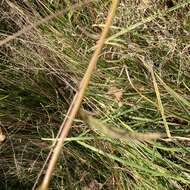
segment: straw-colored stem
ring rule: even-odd
[[[61,152],[64,140],[68,133],[71,127],[73,121],[78,111],[84,95],[86,89],[90,80],[92,74],[96,67],[96,64],[100,53],[104,43],[107,35],[114,16],[117,8],[118,0],[112,0],[112,4],[106,21],[106,24],[103,30],[99,40],[97,43],[95,51],[89,63],[89,65],[80,84],[78,91],[74,97],[74,98],[63,122],[61,126],[61,131],[59,136],[59,133],[56,139],[60,138],[59,139],[59,141],[57,141],[51,158],[49,162],[47,170],[41,185],[38,190],[47,190],[49,185],[52,174],[55,167],[58,159]]]

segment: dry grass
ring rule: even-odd
[[[77,117],[74,122],[72,130],[65,142],[61,162],[55,172],[51,186],[52,189],[145,189],[189,189],[190,174],[189,165],[190,112],[189,41],[190,18],[189,13],[189,1],[165,0],[147,4],[141,4],[145,1],[127,1],[121,1],[108,39],[98,64],[97,70],[85,95],[85,99],[82,105],[84,109],[91,112],[104,123],[113,127],[138,132],[152,132],[165,133],[167,124],[172,137],[171,141],[162,140],[146,142],[132,141],[128,142],[103,136],[96,133]],[[6,139],[0,146],[0,189],[31,189],[38,173],[51,147],[52,141],[57,134],[59,125],[63,119],[87,65],[90,56],[95,46],[95,39],[101,31],[108,9],[108,1],[97,1],[77,11],[71,11],[49,22],[31,30],[12,41],[0,47],[0,126]],[[3,39],[7,36],[19,31],[25,26],[60,10],[71,4],[55,0],[53,1],[38,0],[29,6],[21,1],[14,2],[14,6],[10,7],[10,1],[3,1],[0,10],[0,38]],[[122,90],[122,104],[118,104],[108,93],[112,85]],[[154,81],[151,74],[144,64],[152,65],[154,73]],[[160,99],[164,113],[160,113],[157,99]],[[155,86],[159,91],[159,96],[155,91]],[[83,28],[83,33],[79,28]]]

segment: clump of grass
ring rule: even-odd
[[[189,75],[189,2],[172,1],[172,6],[169,0],[146,5],[132,1],[121,1],[118,11],[105,47],[97,66],[97,71],[94,76],[83,103],[85,109],[94,113],[103,123],[107,123],[112,126],[138,132],[154,132],[165,133],[164,123],[167,122],[172,137],[177,137],[168,142],[163,140],[147,142],[130,141],[126,143],[117,139],[111,139],[94,133],[84,122],[77,118],[71,132],[65,142],[61,162],[54,174],[51,189],[71,189],[71,183],[73,188],[86,189],[184,189],[188,189],[190,180],[189,159],[190,152],[189,145],[190,106],[189,99],[190,80]],[[11,42],[1,47],[0,73],[0,115],[1,127],[6,137],[6,141],[0,145],[0,162],[1,170],[0,175],[2,189],[12,189],[20,183],[20,189],[31,189],[37,175],[47,155],[68,107],[86,67],[95,42],[93,37],[97,37],[107,14],[108,2],[98,1],[75,12],[68,12],[63,16],[34,29]],[[32,23],[39,18],[61,9],[65,6],[59,1],[38,1],[27,8],[18,2],[11,8],[7,3],[0,12],[5,16],[1,20],[5,27],[1,31],[1,40],[7,35],[16,32],[22,28],[24,24]],[[156,83],[158,87],[166,121],[163,121],[163,117],[158,108],[157,98],[150,71],[146,69],[146,64],[153,68]],[[123,90],[122,107],[111,97],[107,93],[112,85]],[[80,27],[86,30],[81,32]],[[8,29],[6,22],[10,24]],[[10,13],[14,12],[15,17]]]
[[[39,170],[43,163],[43,160],[48,150],[49,145],[39,140],[43,136],[50,136],[58,131],[58,127],[63,117],[74,90],[75,83],[69,73],[67,64],[68,60],[66,57],[61,57],[51,45],[47,38],[40,33],[38,29],[33,29],[24,34],[14,41],[1,47],[0,73],[0,92],[1,100],[0,107],[1,127],[6,137],[6,141],[1,146],[1,170],[2,188],[9,187],[20,184],[25,189],[28,185],[30,189]],[[27,20],[30,16],[23,6],[16,4],[12,7],[4,2],[3,6],[0,11],[2,15],[1,24],[2,27],[1,32],[2,39],[6,36],[21,30],[24,25],[30,24],[35,18],[34,16]],[[6,28],[8,24],[13,27],[12,29]]]

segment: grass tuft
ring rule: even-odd
[[[138,1],[122,0],[119,5],[118,10],[102,53],[98,60],[97,69],[91,81],[82,104],[83,109],[93,114],[103,126],[107,125],[117,131],[127,131],[138,133],[157,133],[162,134],[166,132],[171,139],[162,138],[157,140],[143,141],[136,140],[130,141],[110,137],[96,132],[91,128],[79,117],[75,118],[71,131],[65,140],[59,165],[54,173],[50,189],[150,189],[188,190],[190,185],[190,173],[189,166],[190,150],[189,146],[190,132],[190,76],[189,38],[190,20],[189,14],[190,8],[189,1],[167,0],[154,2],[150,1]],[[81,6],[74,10],[72,2],[54,0],[19,1],[1,1],[0,6],[0,56],[0,131],[5,137],[4,141],[0,143],[0,189],[19,190],[31,189],[46,158],[73,97],[76,92],[95,46],[95,42],[101,31],[107,14],[110,1],[94,1],[85,6]],[[108,93],[113,86],[123,90],[120,104]],[[48,16],[52,14],[56,17],[44,23]],[[144,63],[148,63],[151,68],[151,72],[145,67]],[[56,16],[61,10],[64,14]],[[11,36],[11,41],[4,41]],[[19,32],[23,31],[19,35],[13,36]],[[82,4],[85,1],[76,1]],[[41,23],[37,27],[36,23]],[[32,27],[24,30],[28,26]]]

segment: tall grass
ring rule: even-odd
[[[153,132],[166,133],[165,126],[167,125],[171,134],[171,140],[161,139],[156,141],[142,142],[135,140],[126,141],[107,137],[97,133],[87,126],[78,116],[68,137],[65,142],[61,162],[54,173],[50,189],[173,189],[189,189],[190,173],[189,166],[190,150],[189,146],[190,132],[190,114],[189,41],[189,1],[158,1],[154,3],[142,4],[146,1],[121,1],[110,34],[98,63],[96,71],[84,99],[82,107],[93,114],[102,122],[114,127],[137,132]],[[32,29],[0,47],[0,126],[6,138],[0,145],[0,189],[31,189],[49,151],[62,121],[88,64],[88,60],[95,46],[95,40],[99,35],[108,10],[108,1],[97,1],[75,11],[71,10],[59,17]],[[38,0],[25,3],[18,1],[2,1],[0,8],[0,40],[4,39],[9,35],[19,31],[26,26],[72,5],[71,1],[53,1]],[[112,86],[123,91],[121,105],[108,93]],[[147,66],[153,67],[154,81],[149,69],[148,71]],[[164,114],[160,111],[158,101],[161,101]]]

